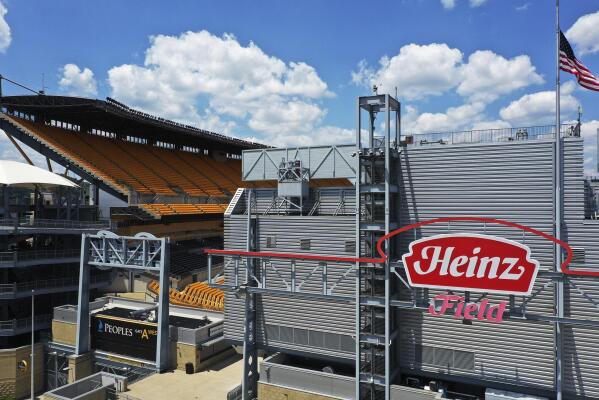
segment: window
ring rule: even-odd
[[[275,248],[276,246],[276,236],[272,235],[268,235],[266,238],[266,247],[269,248]]]

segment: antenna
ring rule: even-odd
[[[39,94],[44,95],[45,93],[45,75],[46,74],[42,73],[42,86],[40,92],[39,90]]]

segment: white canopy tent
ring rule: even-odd
[[[0,160],[0,185],[4,185],[13,187],[30,188],[34,188],[38,185],[46,187],[55,187],[59,186],[72,187],[78,187],[78,185],[67,179],[59,175],[35,166],[10,160]]]

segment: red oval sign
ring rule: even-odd
[[[517,242],[500,237],[470,233],[462,234],[445,234],[423,238],[410,243],[409,252],[403,255],[403,261],[410,286],[420,287],[520,295],[530,295],[539,269],[539,263],[530,257],[531,253],[528,247]]]

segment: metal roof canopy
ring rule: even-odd
[[[122,135],[128,135],[147,138],[153,141],[157,140],[172,143],[239,154],[244,149],[262,148],[266,146],[216,133],[171,121],[132,109],[127,106],[112,99],[102,100],[63,96],[35,95],[24,95],[20,96],[5,96],[1,98],[3,107],[10,111],[16,111],[35,116],[41,119],[62,121],[75,124],[85,128],[92,128]]]

